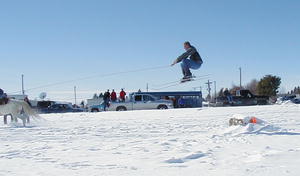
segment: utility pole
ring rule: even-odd
[[[206,83],[208,87],[207,89],[209,94],[209,103],[211,100],[211,86],[212,82],[208,80],[208,82]]]
[[[240,89],[242,89],[242,69],[243,68],[239,67],[240,75]]]
[[[76,90],[77,92],[76,88],[77,89],[75,85],[74,88],[74,93],[75,103],[76,106],[77,102],[77,93]]]
[[[25,95],[24,84],[24,75],[23,74],[21,75],[22,81],[22,94]]]
[[[148,93],[149,90],[149,86],[147,82],[146,89]]]
[[[217,102],[217,94],[216,81],[214,81],[214,90],[215,94],[214,92],[215,96],[215,102]]]

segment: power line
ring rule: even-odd
[[[47,87],[51,87],[59,85],[61,85],[74,82],[77,81],[79,81],[91,79],[100,77],[101,78],[113,76],[123,74],[130,73],[143,72],[152,70],[156,70],[166,68],[171,66],[168,65],[166,66],[162,66],[152,67],[140,69],[132,70],[117,72],[106,74],[101,74],[90,76],[80,78],[71,80],[64,81],[48,84],[43,85],[27,89],[24,91],[29,91],[43,88]],[[21,91],[14,91],[16,92],[11,92],[10,94],[18,93]]]
[[[182,85],[184,84],[182,83],[177,83],[180,81],[175,81],[177,82],[173,82],[173,84],[168,84],[170,83],[166,84],[167,85],[162,87],[156,88],[152,88],[152,90],[160,90],[168,88],[177,86]],[[193,79],[193,81],[188,81],[190,82],[199,81],[205,79],[207,79],[207,77],[201,77],[203,78]]]
[[[170,85],[176,83],[178,83],[178,80],[174,81],[173,81],[161,84],[155,85],[152,86],[156,87],[161,87]],[[196,76],[195,79],[196,81],[198,78],[202,78],[202,79],[206,77],[206,78],[212,75],[213,74],[205,74],[207,75]]]

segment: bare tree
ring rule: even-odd
[[[247,84],[245,88],[249,90],[254,94],[257,94],[257,89],[258,81],[255,79],[252,80]]]

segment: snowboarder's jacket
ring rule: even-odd
[[[0,88],[0,96],[3,96],[4,95],[4,91]]]
[[[185,59],[189,58],[188,57],[192,60],[198,63],[201,63],[202,65],[203,61],[200,55],[194,46],[191,46],[186,52],[181,55],[176,59],[176,63],[178,63]]]

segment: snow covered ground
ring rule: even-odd
[[[18,175],[23,176],[68,176],[97,176],[108,175],[165,176],[174,175],[183,176],[227,175],[240,176],[247,175],[264,176],[268,175],[277,176],[289,175],[300,176],[300,105],[285,105],[262,106],[190,109],[179,109],[160,111],[107,112],[99,113],[61,114],[41,115],[47,121],[39,121],[28,127],[24,128],[15,124],[7,125],[0,124],[0,176]],[[255,116],[269,123],[262,126],[255,125],[228,127],[228,121],[230,117]]]

